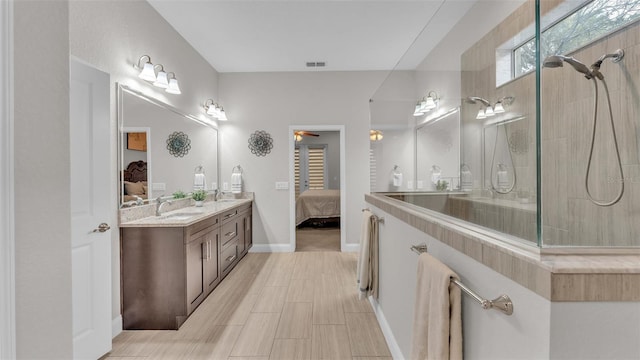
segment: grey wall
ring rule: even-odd
[[[117,135],[116,82],[122,83],[179,109],[185,113],[204,118],[203,104],[207,98],[218,99],[218,74],[146,1],[71,1],[69,5],[69,50],[72,55],[111,75],[111,131],[112,173],[117,174]],[[132,66],[144,54],[150,55],[154,63],[162,63],[166,70],[175,72],[180,84],[182,95],[168,94],[137,78],[138,71]],[[120,312],[119,233],[113,230],[112,239],[113,318],[119,318]],[[112,195],[112,224],[117,223],[117,197],[118,185],[115,176],[110,190]]]
[[[71,269],[69,115],[69,92],[68,3],[64,1],[15,1],[14,6],[14,91],[15,210],[16,352],[19,359],[70,359],[72,354]]]
[[[365,193],[369,192],[369,123],[368,100],[385,76],[386,72],[293,72],[289,73],[226,73],[220,75],[220,89],[230,121],[221,124],[221,180],[229,182],[232,167],[239,164],[244,168],[245,191],[256,192],[254,219],[254,245],[289,244],[289,217],[285,215],[289,208],[289,191],[275,190],[275,181],[288,181],[289,173],[288,162],[289,126],[310,124],[321,125],[345,125],[346,145],[346,204],[348,220],[343,226],[347,243],[356,244],[359,240],[359,221]],[[247,146],[247,139],[255,130],[264,130],[271,134],[275,144],[270,154],[264,157],[258,157],[252,154]]]

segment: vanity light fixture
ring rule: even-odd
[[[493,108],[490,104],[489,106],[486,107],[485,111],[485,115],[486,117],[490,117],[495,115]]]
[[[181,91],[178,84],[178,81],[175,76],[175,73],[171,72],[167,74],[168,80],[169,78],[168,86],[165,91],[168,93],[173,94],[181,94]]]
[[[228,119],[226,116],[226,114],[223,107],[221,105],[219,112],[218,120],[225,121],[229,120]]]
[[[379,130],[372,130],[374,129],[370,130],[370,140],[373,141],[379,141],[383,139],[383,132]]]
[[[207,99],[203,107],[204,107],[206,113],[211,116],[221,121],[227,121],[228,119],[225,112],[223,107],[215,103],[213,99]]]
[[[418,101],[414,111],[414,116],[419,116],[423,115],[427,112],[434,109],[438,106],[439,100],[438,94],[434,91],[429,91],[426,97]]]
[[[162,88],[167,89],[169,85],[168,82],[167,74],[164,70],[163,65],[159,64],[158,64],[154,66],[154,71],[157,67],[158,69],[158,73],[157,71],[156,79],[153,83],[154,86]]]
[[[421,101],[418,101],[415,107],[415,108],[413,116],[417,116],[416,117],[424,115],[424,111],[423,113],[421,106]]]
[[[516,97],[510,96],[505,96],[497,101],[493,108],[495,114],[504,113],[505,111],[504,105],[505,106],[509,106],[514,102],[515,98]]]
[[[153,64],[151,62],[151,58],[147,55],[142,55],[138,61],[136,68],[141,70],[138,77],[146,81],[156,81],[156,77]],[[143,65],[141,65],[143,59],[146,59]]]
[[[486,117],[486,115],[484,109],[480,109],[477,114],[476,119],[485,119]]]
[[[134,68],[140,70],[138,77],[146,81],[151,82],[154,86],[165,89],[166,93],[177,94],[181,94],[181,92],[174,72],[167,73],[162,65],[160,64],[153,65],[153,64],[149,55],[142,55],[136,64],[134,64]]]

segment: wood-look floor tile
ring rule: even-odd
[[[339,284],[337,277],[333,274],[321,274],[314,293],[313,314],[313,324],[345,324],[345,320],[343,306],[343,302],[344,296],[342,292],[342,288]]]
[[[276,338],[293,339],[297,339],[310,338],[312,330],[312,303],[286,303],[282,312],[276,335]]]
[[[269,360],[269,357],[228,357],[227,360]]]
[[[315,279],[292,279],[290,282],[288,291],[286,299],[287,302],[313,302],[314,297],[315,285]]]
[[[313,325],[312,344],[312,359],[317,360],[324,359],[328,360],[351,359],[352,355],[349,341],[349,337],[346,325]]]
[[[258,295],[247,294],[248,295],[241,296],[233,295],[221,302],[212,302],[207,304],[206,312],[203,311],[203,321],[206,322],[217,325],[244,325],[253,307],[257,301]]]
[[[393,358],[389,356],[387,357],[353,357],[353,359],[351,360],[393,360]]]
[[[292,274],[293,266],[289,267],[279,268],[274,268],[269,275],[264,285],[267,286],[288,286],[291,279]]]
[[[311,339],[275,339],[270,358],[270,360],[311,360]]]
[[[109,356],[118,357],[134,357],[149,356],[152,352],[155,341],[166,331],[158,330],[136,331],[129,331],[125,330],[115,338],[113,340],[112,350]]]
[[[324,254],[324,252],[300,252],[295,254],[296,258],[294,268],[293,267],[292,279],[311,279],[315,278],[322,273],[323,267],[322,269]]]
[[[279,313],[252,313],[249,317],[240,334],[231,352],[231,356],[269,356],[271,351],[276,331],[278,326],[280,315]]]
[[[383,335],[374,313],[347,313],[345,315],[351,348],[354,356],[391,356]]]
[[[350,286],[348,287],[343,287],[343,303],[342,301],[344,311],[345,313],[352,312],[373,312],[373,309],[368,299],[360,299],[358,291],[356,286]]]
[[[279,313],[282,311],[285,301],[288,287],[270,287],[266,286],[260,294],[256,302],[253,307],[252,312],[257,313]]]

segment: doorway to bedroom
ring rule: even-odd
[[[344,188],[344,143],[342,126],[297,126],[291,128],[290,167],[291,226],[291,246],[296,251],[341,251],[344,242],[342,225],[344,221],[343,201],[344,197],[340,195]]]

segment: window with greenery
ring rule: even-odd
[[[553,54],[567,54],[640,19],[640,0],[594,0],[588,2],[570,15],[543,30],[541,34],[541,59]],[[535,69],[535,39],[532,38],[522,45],[514,49],[512,63],[513,78],[519,77]]]

